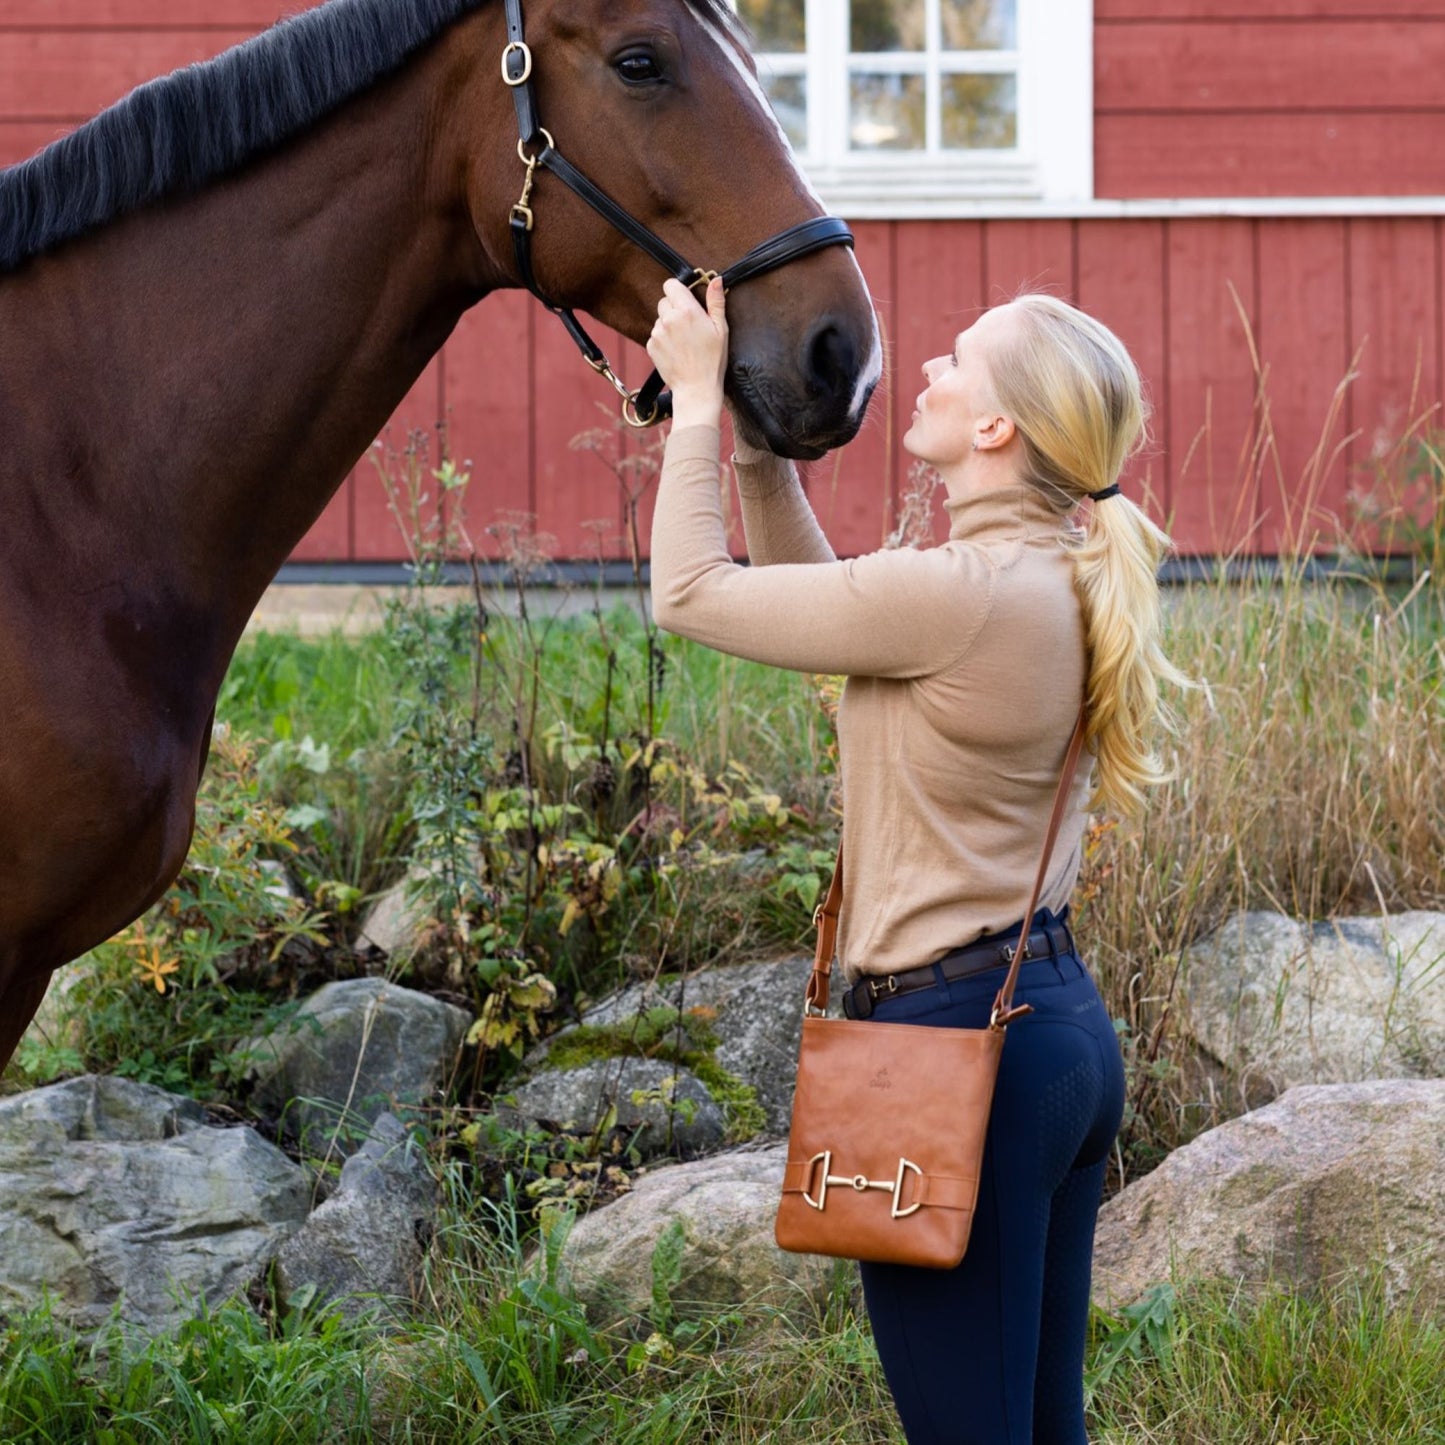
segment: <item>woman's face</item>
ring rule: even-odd
[[[925,362],[922,369],[927,386],[918,396],[910,427],[903,437],[903,444],[913,455],[942,471],[962,463],[974,449],[973,443],[998,415],[987,368],[988,339],[1007,323],[1005,307],[985,312],[973,325],[956,337],[952,351]]]

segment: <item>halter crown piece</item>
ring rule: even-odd
[[[537,216],[530,200],[538,167],[549,170],[624,236],[658,262],[665,271],[692,289],[719,276],[727,289],[832,245],[854,245],[853,235],[842,219],[826,216],[813,218],[767,239],[721,273],[694,266],[657,235],[637,221],[559,153],[550,133],[540,125],[532,84],[533,56],[525,41],[522,0],[504,0],[508,40],[501,57],[501,76],[512,92],[519,130],[518,156],[526,168],[521,196],[511,210],[509,224],[519,273],[524,284],[563,323],[589,365],[612,385],[622,398],[622,415],[629,425],[644,429],[671,416],[671,397],[656,369],[639,390],[629,391],[571,309],[554,304],[539,288],[533,270],[530,245]]]

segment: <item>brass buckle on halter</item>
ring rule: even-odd
[[[501,73],[505,84],[514,88],[528,82],[532,72],[532,54],[526,42],[514,41],[505,45],[501,58]],[[521,74],[514,79],[508,73],[508,59],[515,52],[520,52],[523,57],[523,68]]]
[[[705,290],[712,280],[717,279],[720,273],[715,270],[695,267],[693,279],[687,283],[689,290],[695,290],[700,286]]]

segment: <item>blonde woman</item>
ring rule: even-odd
[[[1162,680],[1178,678],[1161,651],[1157,568],[1169,541],[1117,487],[1120,470],[1143,434],[1145,411],[1137,370],[1119,340],[1097,321],[1052,296],[1028,295],[987,312],[928,364],[904,447],[942,474],[951,529],[944,545],[835,560],[790,465],[740,443],[735,462],[751,568],[730,561],[720,505],[718,451],[728,333],[721,286],[710,286],[704,307],[678,282],[668,282],[647,350],[673,390],[674,414],[652,531],[652,600],[663,628],[757,662],[848,677],[839,713],[846,895],[838,942],[850,1016],[981,1029],[1006,969],[1001,949],[1017,938],[1064,756],[1083,701],[1094,777],[1083,768],[1055,852],[1015,994],[1035,1010],[1008,1029],[969,1250],[957,1270],[861,1265],[868,1315],[909,1445],[1077,1445],[1085,1440],[1082,1377],[1093,1234],[1107,1160],[1124,1108],[1124,1074],[1113,1026],[1067,927],[1088,804],[1134,813],[1163,770],[1151,746]]]

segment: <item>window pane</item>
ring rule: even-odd
[[[805,0],[739,0],[738,11],[751,30],[755,39],[755,49],[760,52],[802,53],[806,50],[804,12]]]
[[[941,127],[942,143],[945,149],[1012,148],[1017,147],[1017,78],[1011,74],[943,75]]]
[[[922,150],[925,145],[925,81],[922,75],[872,74],[854,74],[851,79],[850,147],[855,150]]]
[[[941,0],[942,48],[955,50],[1017,49],[1016,0]]]
[[[901,51],[920,51],[925,49],[925,23],[924,0],[851,0],[850,50],[855,53],[871,53]]]
[[[806,77],[801,75],[770,76],[763,74],[762,83],[774,110],[792,146],[799,151],[805,150],[807,145]]]

